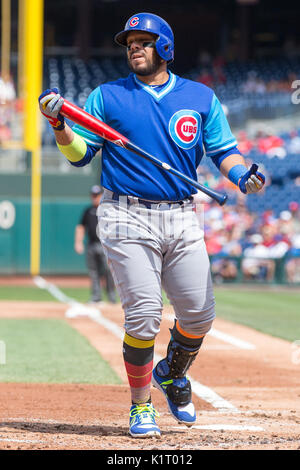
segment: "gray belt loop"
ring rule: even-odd
[[[136,205],[139,204],[139,198],[134,196],[127,196],[129,201],[131,201],[129,202]]]

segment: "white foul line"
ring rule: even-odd
[[[34,444],[40,443],[44,443],[44,441],[27,440],[16,439],[10,438],[0,438],[0,441],[8,442],[23,443],[36,443]]]
[[[239,431],[264,431],[264,428],[263,428],[259,426],[250,426],[223,424],[213,424],[211,425],[194,425],[189,428],[191,429],[212,430],[220,430]],[[173,428],[176,429],[182,429],[182,427],[178,426],[177,426]]]
[[[35,283],[39,288],[47,290],[54,298],[68,304],[71,308],[66,312],[66,316],[70,318],[80,315],[86,315],[94,321],[103,326],[120,339],[123,340],[124,336],[124,330],[110,320],[105,318],[98,309],[87,307],[81,303],[74,300],[68,297],[58,288],[41,277],[39,276],[33,278]],[[190,381],[193,389],[193,393],[200,398],[208,403],[212,406],[220,411],[229,410],[233,412],[239,413],[239,410],[233,405],[229,401],[225,400],[208,387],[203,385],[189,376]],[[157,362],[163,358],[163,357],[155,353],[154,357],[154,361]]]
[[[234,346],[239,348],[240,349],[249,350],[253,350],[257,347],[253,344],[240,339],[216,329],[215,328],[211,328],[211,329],[208,333],[208,335],[210,335],[217,339],[221,340]],[[167,315],[166,314],[166,318],[171,321],[174,321],[174,316],[171,314]]]
[[[211,330],[207,333],[209,334],[215,338],[216,338],[228,343],[241,349],[248,350],[252,350],[256,349],[256,346],[250,343],[240,339],[228,334],[215,329],[216,328],[211,328]]]

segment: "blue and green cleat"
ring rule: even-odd
[[[130,409],[130,415],[129,432],[132,437],[143,438],[151,437],[155,437],[160,438],[161,436],[160,430],[155,421],[155,418],[160,416],[151,403],[146,403],[144,404],[133,404]]]
[[[191,400],[191,385],[189,380],[185,376],[180,378],[173,378],[169,375],[169,367],[166,359],[163,359],[157,364],[152,373],[152,382],[153,386],[161,391],[165,395],[169,409],[171,413],[178,423],[182,423],[189,427],[195,423],[196,419],[196,415],[195,408]]]

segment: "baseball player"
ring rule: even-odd
[[[193,199],[196,190],[186,183],[130,152],[107,141],[77,125],[72,129],[66,125],[60,111],[63,99],[55,89],[45,91],[39,98],[41,111],[53,126],[58,147],[71,163],[78,167],[88,164],[98,150],[102,147],[102,165],[101,184],[105,189],[99,209],[100,237],[112,271],[125,314],[123,355],[131,392],[132,403],[129,415],[129,431],[132,437],[160,436],[160,430],[155,419],[158,414],[151,402],[151,381],[165,396],[170,411],[177,422],[191,426],[196,420],[190,382],[185,375],[198,353],[205,336],[210,329],[215,316],[215,304],[208,257],[201,228],[194,210]],[[207,158],[211,158],[222,174],[235,184],[244,193],[255,193],[263,187],[265,179],[261,173],[251,174],[246,166],[218,99],[211,89],[202,84],[181,78],[170,71],[167,66],[174,60],[174,39],[172,29],[165,20],[151,13],[138,13],[129,18],[123,30],[115,36],[115,41],[127,49],[127,58],[131,73],[128,77],[100,85],[88,97],[85,110],[126,136],[137,144],[193,179],[197,177],[196,171],[205,152]],[[174,308],[176,318],[165,356],[153,369],[154,342],[160,326],[162,307],[162,286]]]

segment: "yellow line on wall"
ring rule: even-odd
[[[24,34],[25,38],[24,51],[24,135],[25,150],[31,155],[31,239],[30,262],[30,270],[32,275],[38,274],[40,270],[40,242],[41,220],[41,117],[38,106],[38,97],[42,90],[43,46],[43,0],[27,0],[24,3]]]

